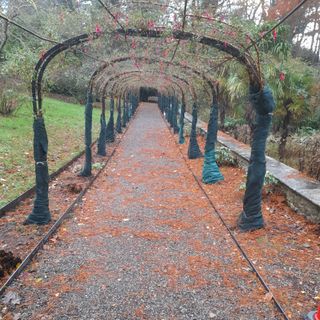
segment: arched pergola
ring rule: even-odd
[[[129,39],[143,39],[152,43],[151,50],[153,55],[148,57],[132,54],[119,56],[118,52],[109,54],[108,61],[101,61],[90,78],[87,93],[85,136],[86,140],[86,161],[83,172],[85,176],[91,174],[91,148],[92,106],[94,90],[101,95],[103,102],[108,91],[114,106],[113,96],[124,97],[131,96],[144,83],[153,86],[159,90],[161,107],[165,104],[176,107],[178,96],[182,101],[181,115],[185,110],[185,98],[189,91],[193,101],[193,119],[191,139],[195,139],[197,112],[197,95],[195,84],[199,78],[204,83],[205,89],[212,101],[207,142],[205,150],[204,182],[210,183],[222,180],[221,176],[212,177],[209,173],[210,166],[215,165],[214,146],[216,138],[218,104],[216,84],[213,80],[214,76],[205,74],[206,68],[199,70],[191,61],[190,65],[173,60],[178,56],[183,56],[183,52],[178,50],[180,42],[189,42],[197,48],[207,47],[210,52],[205,58],[217,60],[217,66],[233,58],[246,69],[248,75],[250,99],[256,112],[256,128],[253,135],[252,148],[242,212],[238,224],[241,230],[245,231],[263,227],[264,223],[261,210],[261,193],[266,170],[265,159],[265,146],[274,107],[274,103],[271,92],[264,84],[260,66],[259,52],[255,43],[250,36],[239,28],[222,21],[201,15],[187,15],[187,0],[185,2],[181,25],[169,27],[172,12],[182,9],[177,7],[142,1],[135,1],[140,6],[157,8],[157,13],[167,10],[159,21],[166,20],[167,24],[158,26],[148,21],[138,27],[134,22],[129,21],[125,28],[122,22],[112,14],[112,10],[99,0],[117,27],[110,27],[105,31],[98,31],[77,36],[55,45],[43,55],[36,65],[32,80],[32,92],[34,117],[36,174],[37,180],[37,193],[33,213],[27,218],[27,223],[47,223],[50,219],[48,200],[48,169],[46,160],[47,140],[42,110],[42,81],[46,68],[55,57],[66,50],[70,50],[99,41],[103,43],[116,38],[121,49],[132,51],[136,46],[133,40],[130,47]],[[166,45],[174,50],[171,60],[159,58],[159,45],[165,48],[162,39],[168,40]],[[103,138],[105,122],[103,120],[104,110],[102,110],[100,144],[102,152],[105,145]],[[132,67],[125,64],[129,62],[144,61],[143,67],[136,65]],[[197,59],[197,63],[204,66],[201,55],[193,54],[193,60]],[[136,9],[129,0],[126,9],[128,13]],[[165,64],[170,71],[159,70],[159,64]],[[183,127],[183,117],[180,117],[180,128]],[[215,166],[214,173],[218,174],[219,170]],[[199,30],[191,29],[195,24]],[[249,38],[250,46],[245,46]],[[226,59],[218,53],[227,55]],[[143,82],[143,77],[149,81]]]

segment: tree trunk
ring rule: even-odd
[[[286,114],[283,121],[281,131],[280,143],[278,148],[279,158],[280,161],[283,161],[285,154],[286,148],[287,138],[289,134],[289,125],[291,121],[292,114],[290,110],[289,111],[289,106],[293,101],[290,99],[285,102],[284,107],[286,111]]]

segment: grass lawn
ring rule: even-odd
[[[12,200],[34,184],[33,135],[33,130],[32,128],[33,120],[31,103],[20,108],[13,116],[7,117],[0,116],[0,207]],[[44,116],[48,134],[49,144],[48,161],[50,174],[55,171],[82,150],[84,149],[84,106],[68,103],[58,100],[48,98],[44,100]],[[94,108],[93,113],[93,139],[97,139],[99,132],[99,127],[100,109]],[[109,115],[107,112],[107,122]]]

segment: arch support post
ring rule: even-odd
[[[132,114],[136,114],[135,113],[137,109],[139,104],[138,99],[136,95],[132,94],[132,107],[133,111]]]
[[[134,108],[133,105],[133,97],[130,91],[128,97],[129,103],[128,116],[128,120],[130,121],[134,112],[133,109]]]
[[[174,107],[173,96],[170,96],[169,99],[169,123],[171,128],[173,128],[173,109]]]
[[[92,138],[92,106],[93,102],[92,91],[88,89],[87,98],[87,102],[85,108],[85,162],[84,167],[81,173],[80,174],[81,176],[86,177],[91,176],[92,172],[92,154],[91,150]]]
[[[102,109],[100,119],[100,131],[98,143],[98,149],[97,154],[102,156],[106,156],[106,141],[107,129],[105,115],[105,111],[106,107],[105,102],[105,97],[102,97]]]
[[[49,176],[47,158],[48,144],[48,140],[44,120],[41,114],[35,117],[33,125],[34,135],[34,156],[35,164],[36,186],[36,194],[32,212],[27,218],[24,223],[25,225],[32,224],[43,225],[49,223],[51,219],[51,215],[49,209],[49,199],[48,195],[49,185]]]
[[[188,158],[191,159],[196,159],[202,157],[202,153],[200,150],[197,140],[197,134],[196,130],[197,120],[197,107],[195,103],[193,104],[192,115],[192,126],[190,136],[188,151]]]
[[[115,140],[114,123],[114,100],[113,96],[111,96],[110,103],[110,115],[107,127],[106,136],[106,141],[110,143],[114,142]]]
[[[164,102],[165,106],[164,105],[165,112],[165,116],[167,121],[170,122],[170,100],[169,98],[165,96],[164,98]]]
[[[218,122],[218,103],[216,97],[214,93],[210,113],[210,117],[208,125],[206,141],[203,167],[202,174],[202,181],[206,184],[213,184],[218,182],[224,179],[222,175],[216,162],[215,149],[215,145],[217,140]]]
[[[158,96],[158,104],[160,111],[163,115],[164,112],[163,107],[163,97],[160,93]]]
[[[121,100],[119,96],[117,103],[117,118],[116,129],[117,133],[121,134],[122,132],[122,122],[121,105]]]
[[[251,155],[248,170],[245,195],[243,202],[243,210],[238,221],[238,226],[241,231],[252,231],[264,227],[264,221],[262,213],[262,191],[266,170],[266,161],[265,152],[267,139],[272,119],[272,113],[275,107],[275,103],[270,89],[266,87],[262,90],[257,92],[251,86],[250,91],[250,100],[256,112],[256,121],[251,148]]]
[[[127,105],[126,98],[124,95],[123,100],[123,107],[122,122],[122,127],[125,128],[127,123]]]
[[[178,103],[178,101],[176,97],[173,97],[172,104],[173,102],[172,109],[172,121],[173,133],[175,134],[179,132],[179,128],[177,122]]]
[[[186,110],[184,99],[182,101],[180,114],[179,123],[179,144],[183,144],[185,143],[184,130],[184,126],[185,112],[185,108]]]

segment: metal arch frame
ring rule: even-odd
[[[193,85],[191,84],[186,80],[176,75],[169,74],[165,74],[168,78],[172,77],[181,82],[185,83],[189,89],[192,96],[194,100],[197,100],[197,96],[194,89]],[[116,76],[112,76],[111,78],[106,79],[105,83],[104,83],[99,87],[105,88],[104,84],[109,82],[118,77],[123,75],[134,74],[153,73],[154,75],[154,71],[145,71],[135,70],[133,71],[128,71],[121,73],[117,74]],[[100,89],[99,91],[101,91]]]
[[[134,75],[130,76],[129,75],[125,78],[121,78],[121,81],[117,79],[115,82],[113,82],[111,90],[113,91],[117,91],[115,92],[120,95],[124,94],[128,91],[130,91],[129,87],[131,86],[132,81],[135,81],[135,77]],[[175,91],[172,85],[171,83],[169,87],[168,85],[165,89],[170,95],[170,91],[171,89],[174,95]]]
[[[111,78],[107,80],[103,89],[103,92],[105,92],[107,87],[109,84],[109,82],[115,81],[113,85],[112,86],[111,90],[113,90],[115,86],[121,86],[117,83],[121,80],[117,79],[118,78],[122,77],[121,76],[125,77],[126,76],[123,81],[126,83],[129,81],[134,81],[135,77],[136,79],[138,75],[132,74],[123,74],[116,78],[115,78]],[[184,90],[183,90],[181,85],[176,81],[172,80],[174,79],[169,79],[169,81],[171,84],[171,86],[174,93],[177,92],[173,88],[172,86],[175,85],[178,87],[181,92],[181,95],[183,99],[185,95],[185,94]],[[119,89],[123,90],[122,88]]]
[[[123,87],[127,86],[128,81],[134,81],[136,75],[126,75],[126,78],[117,79],[113,79],[115,80],[113,84],[112,83],[111,91],[113,91],[116,86],[120,86],[120,80],[122,86],[117,90],[121,91],[119,90],[125,91],[125,89]],[[173,95],[176,95],[176,91],[173,86],[173,85],[177,86],[181,93],[181,98],[183,102],[185,98],[185,92],[181,85],[177,82],[172,79],[168,80],[170,81],[171,85],[166,87],[166,91],[167,90],[169,94],[169,91],[170,87],[173,92]],[[103,90],[104,92],[106,88],[109,84],[109,81],[110,81],[111,83],[112,79],[107,81]],[[123,82],[126,84],[122,85]]]
[[[261,163],[260,158],[265,158],[265,145],[270,123],[272,118],[272,112],[274,105],[272,94],[267,88],[264,91],[264,84],[261,77],[259,66],[248,52],[239,50],[238,48],[232,45],[215,38],[197,35],[191,32],[179,31],[172,31],[171,35],[173,39],[182,40],[192,40],[198,43],[213,47],[234,57],[237,61],[245,66],[249,76],[250,84],[250,92],[254,95],[264,95],[268,98],[270,113],[264,115],[266,120],[263,123],[262,116],[260,120],[261,126],[257,126],[254,132],[253,137],[251,153],[251,168],[258,168]],[[34,114],[38,119],[42,117],[41,107],[42,109],[42,81],[45,70],[52,59],[61,52],[80,44],[93,40],[109,32],[105,31],[98,34],[97,32],[77,36],[56,45],[43,55],[36,65],[32,79],[32,87],[33,109]],[[261,196],[263,180],[265,175],[262,171],[263,175],[255,175],[251,169],[247,176],[247,186],[243,202],[244,206],[238,224],[244,230],[249,230],[254,227],[254,223],[263,226],[263,219],[261,211]],[[141,29],[117,29],[109,33],[110,35],[121,34],[126,37],[129,36],[135,36],[153,38],[159,38],[167,33],[170,28],[164,28],[160,30],[158,29],[151,30]],[[262,149],[257,148],[259,141],[259,133],[263,138]],[[194,97],[196,94],[193,87],[189,86]],[[248,218],[245,211],[247,207],[250,211]],[[256,103],[256,108],[261,107]],[[264,165],[261,170],[266,170]],[[180,79],[188,84],[186,80]],[[259,188],[255,188],[258,184]]]
[[[112,60],[104,63],[95,70],[90,79],[88,87],[88,89],[92,94],[94,85],[104,74],[102,73],[106,72],[107,68],[112,66],[116,63],[119,63],[131,60],[131,56],[126,56],[124,57],[119,57]],[[187,69],[193,73],[200,77],[208,84],[211,89],[211,96],[213,91],[214,87],[212,83],[214,80],[209,79],[209,78],[194,68],[193,68],[189,66],[185,66],[179,63],[174,63],[168,60],[151,58],[150,60],[153,62],[163,62],[167,65],[174,66],[172,67],[177,67],[180,69]],[[140,60],[144,59],[144,57],[137,57],[134,59]],[[209,93],[206,89],[208,95],[210,96],[210,91]]]
[[[176,67],[182,70],[187,69],[191,72],[200,77],[208,84],[211,90],[215,89],[214,88],[213,83],[216,80],[211,79],[203,73],[192,67],[187,65],[183,65],[180,63],[169,61],[171,60],[152,58],[150,58],[146,60],[148,60],[154,63],[155,62],[162,62],[169,66]],[[100,79],[98,78],[103,76],[103,72],[109,67],[114,65],[114,64],[128,61],[132,59],[133,58],[129,56],[125,56],[123,57],[119,57],[101,65],[97,70],[97,71],[94,75],[95,78],[93,80],[94,82],[99,80]],[[141,60],[145,59],[144,57],[140,56],[134,58],[137,60]],[[209,95],[213,94],[206,90],[208,94]]]
[[[125,36],[138,36],[143,37],[160,38],[168,29],[160,30],[147,30],[129,29],[127,30],[117,29],[111,32],[105,31],[99,34],[95,32],[87,34],[83,34],[69,39],[52,47],[40,58],[35,68],[32,79],[32,87],[33,111],[35,115],[41,113],[42,103],[42,81],[44,73],[48,65],[55,56],[64,51],[78,45],[89,41],[90,40],[94,40],[108,33],[113,35],[116,34],[121,34]],[[263,84],[262,83],[261,76],[255,63],[251,56],[245,52],[242,52],[237,48],[230,44],[226,44],[217,39],[204,36],[198,37],[197,35],[190,32],[178,31],[172,31],[172,37],[178,40],[194,40],[199,43],[213,47],[234,57],[242,64],[245,66],[249,75],[251,85],[260,90]]]
[[[183,90],[181,85],[176,81],[175,81],[172,79],[168,79],[169,83],[170,81],[170,86],[167,85],[166,88],[167,92],[168,91],[170,87],[171,89],[175,95],[176,91],[173,86],[175,86],[174,85],[178,87],[181,93],[181,97],[184,98],[185,94],[184,90]],[[123,77],[126,77],[122,80],[122,84],[124,82],[127,86],[128,82],[130,86],[131,85],[131,81],[135,81],[140,80],[140,75],[131,74],[128,75],[123,75]],[[115,79],[114,78],[115,82],[112,86],[111,90],[113,90],[114,87],[118,87],[118,90],[124,90],[125,85],[120,84],[118,79]],[[105,90],[108,85],[109,85],[109,81],[108,80],[105,84]],[[112,79],[110,79],[110,81],[111,83]]]

